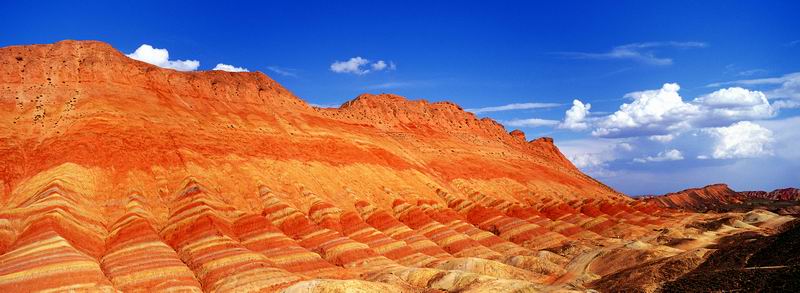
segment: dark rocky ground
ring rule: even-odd
[[[692,271],[664,284],[660,290],[665,292],[800,292],[800,220],[796,220],[781,227],[779,233],[768,236],[750,232],[742,233],[727,237],[722,240],[715,246],[717,250],[710,254],[705,261]]]
[[[692,250],[675,256],[655,260],[608,275],[592,283],[590,287],[601,292],[800,292],[800,218],[782,226],[772,233],[744,232],[723,238],[718,243],[708,248],[713,250]],[[697,224],[699,230],[714,230],[734,219],[724,217],[719,219]]]

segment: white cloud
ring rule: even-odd
[[[657,90],[649,90],[630,93],[624,96],[634,100],[629,103],[625,103],[615,112],[610,115],[596,119],[592,135],[602,137],[629,137],[648,136],[650,140],[662,142],[669,142],[678,134],[691,129],[722,126],[738,121],[770,118],[776,115],[778,109],[769,103],[764,92],[748,90],[740,87],[733,87],[719,90],[696,98],[690,101],[684,101],[679,93],[680,87],[677,83],[667,83]],[[790,107],[795,105],[790,103],[780,103],[784,107]]]
[[[372,63],[367,59],[358,56],[349,59],[348,61],[336,61],[330,65],[330,70],[337,73],[350,73],[358,75],[363,75],[374,71],[391,70],[397,69],[395,63],[382,60]]]
[[[794,72],[778,77],[740,80],[714,83],[707,85],[707,87],[717,87],[729,85],[760,86],[780,86],[765,92],[768,99],[791,99],[800,100],[800,72]]]
[[[163,49],[155,48],[147,44],[143,44],[132,53],[125,55],[133,59],[144,62],[164,68],[172,69],[180,71],[194,71],[200,66],[200,62],[196,60],[169,60],[169,54],[167,49]]]
[[[559,128],[574,130],[583,130],[589,127],[585,120],[588,115],[591,108],[591,104],[588,103],[584,104],[580,100],[574,99],[572,107],[566,111],[564,121],[559,124]]]
[[[716,118],[715,120],[727,120],[725,121],[752,119],[759,119],[768,118],[773,116],[777,113],[769,103],[765,94],[759,91],[753,91],[738,87],[730,87],[732,88],[721,89],[709,94],[696,98],[693,103],[704,106],[704,112]],[[706,117],[707,120],[712,120],[711,117]]]
[[[346,61],[337,61],[330,65],[330,69],[334,72],[339,73],[352,73],[357,75],[361,75],[365,74],[370,71],[361,67],[369,63],[369,60],[359,57],[354,57]]]
[[[550,108],[559,106],[562,104],[554,103],[512,103],[507,105],[478,108],[467,109],[464,111],[472,112],[476,114],[492,112],[519,110],[531,109]]]
[[[741,121],[726,127],[711,128],[703,130],[716,139],[711,157],[718,159],[741,158],[750,158],[766,156],[773,154],[769,146],[773,141],[773,132],[768,129],[749,121]]]
[[[634,149],[634,148],[631,144],[627,143],[620,143],[616,146],[620,149],[626,151],[630,151]]]
[[[617,159],[626,155],[635,148],[623,139],[612,139],[590,138],[588,139],[581,139],[560,141],[556,141],[557,146],[574,165],[591,176],[604,177],[611,177],[617,173],[608,169],[609,164]]]
[[[380,60],[371,65],[372,69],[376,71],[379,71],[384,69],[388,67],[387,63],[384,62],[386,61]]]
[[[267,69],[277,74],[284,76],[293,77],[297,77],[296,69],[278,67],[276,66],[268,66]]]
[[[520,127],[529,127],[548,126],[552,126],[556,125],[560,122],[556,120],[541,119],[535,118],[529,118],[527,119],[515,119],[502,122],[505,126]]]
[[[608,160],[608,158],[605,158],[602,153],[582,153],[578,154],[568,157],[568,158],[576,167],[581,168],[596,167],[604,165]]]
[[[219,63],[211,70],[218,70],[230,72],[249,72],[249,70],[245,68],[241,67],[234,67],[236,66],[220,63]]]
[[[700,42],[649,42],[645,43],[635,43],[614,47],[611,51],[604,53],[567,52],[558,53],[564,56],[577,59],[625,59],[653,65],[671,65],[674,61],[669,58],[663,58],[655,56],[652,50],[659,48],[663,48],[667,47],[674,48],[702,48],[708,46],[704,43]]]
[[[675,134],[667,134],[665,135],[654,135],[647,138],[651,140],[653,141],[656,141],[664,143],[672,141],[676,136]]]
[[[779,119],[763,121],[759,121],[759,124],[773,132],[773,137],[774,141],[771,145],[771,149],[774,153],[776,157],[786,161],[791,161],[800,163],[800,151],[797,150],[797,142],[800,141],[800,115],[783,119]],[[799,174],[800,172],[795,172]]]
[[[649,156],[642,158],[635,158],[634,161],[640,163],[652,162],[675,161],[684,159],[683,154],[679,150],[675,149],[660,152],[655,156]]]
[[[688,119],[697,115],[701,112],[698,106],[684,102],[678,92],[680,85],[673,83],[668,83],[663,85],[661,89],[629,93],[625,97],[632,98],[634,102],[622,104],[619,110],[612,114],[601,119],[592,134],[596,136],[607,137],[622,137],[648,135],[664,135],[681,129],[688,128]]]
[[[787,108],[800,108],[800,101],[788,100],[778,100],[772,103],[772,108],[776,111]]]

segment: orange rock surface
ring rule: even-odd
[[[338,292],[356,288],[364,292],[493,292],[585,289],[588,282],[648,260],[671,257],[701,244],[665,247],[664,236],[705,241],[713,232],[697,233],[686,226],[707,216],[668,210],[652,202],[634,201],[580,172],[562,155],[550,137],[528,141],[520,130],[509,132],[490,118],[480,119],[450,102],[411,101],[392,94],[363,94],[335,109],[314,108],[262,73],[178,72],[135,61],[102,42],[65,41],[54,44],[0,48],[0,282],[0,292],[48,291]],[[755,220],[781,222],[760,214]],[[758,229],[748,223],[740,229]]]

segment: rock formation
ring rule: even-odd
[[[640,200],[653,203],[662,207],[680,209],[698,212],[712,211],[721,212],[739,211],[744,212],[756,209],[770,210],[782,214],[800,214],[800,191],[795,188],[778,189],[772,192],[756,191],[737,192],[731,189],[725,184],[714,184],[699,188],[694,188],[658,196],[644,196],[639,198]]]
[[[700,188],[692,188],[681,191],[658,196],[653,196],[643,197],[644,200],[655,203],[663,207],[676,208],[697,211],[702,211],[713,210],[724,205],[743,203],[747,199],[742,195],[731,189],[725,184],[713,184]]]
[[[705,256],[704,250],[716,237],[777,227],[788,218],[772,214],[732,215],[728,218],[668,209],[700,199],[731,200],[726,187],[650,202],[632,200],[577,170],[548,137],[529,140],[519,129],[510,132],[492,119],[480,119],[450,102],[412,101],[392,94],[363,94],[337,108],[313,108],[262,73],[178,72],[135,61],[102,42],[65,41],[54,44],[0,48],[0,269],[0,292],[50,291],[337,292],[356,289],[366,292],[520,292],[620,287],[613,280],[628,269],[646,266],[651,271],[689,256],[690,260],[671,280],[697,266]]]
[[[743,191],[739,193],[749,198],[756,198],[773,200],[794,201],[800,201],[800,189],[796,188],[783,188],[781,189],[776,189],[770,192],[764,191]]]

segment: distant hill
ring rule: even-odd
[[[794,188],[777,189],[771,192],[761,191],[752,191],[738,192],[731,189],[727,184],[711,184],[701,188],[692,188],[668,194],[652,196],[641,196],[640,200],[656,204],[663,207],[700,212],[711,211],[723,212],[734,211],[747,211],[758,208],[774,211],[784,214],[798,214],[798,200],[800,200],[800,189]]]

